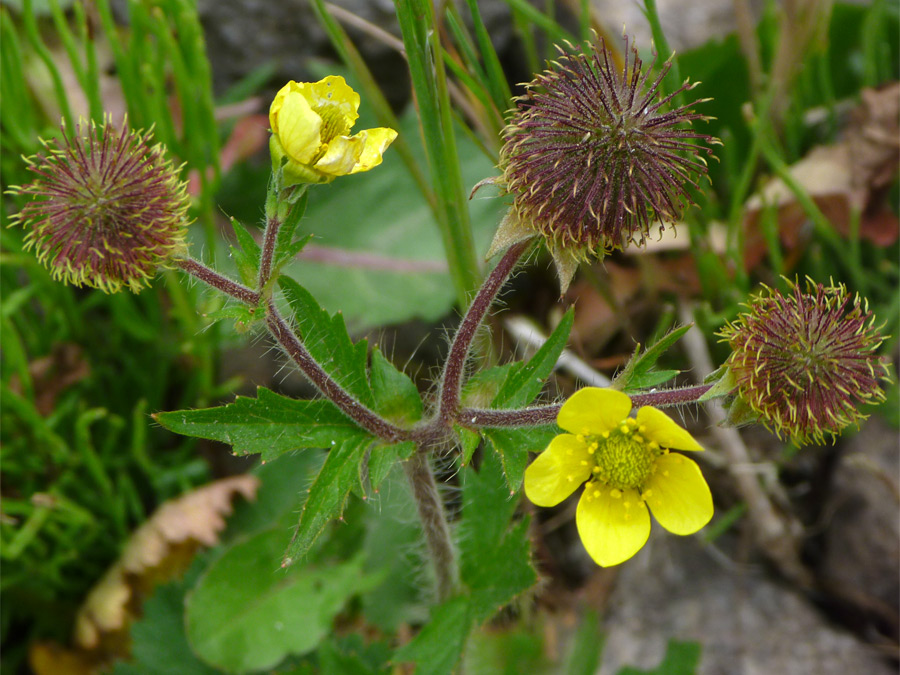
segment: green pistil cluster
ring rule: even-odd
[[[646,440],[641,434],[641,429],[635,419],[627,418],[616,428],[599,436],[593,437],[582,437],[595,463],[592,469],[592,480],[607,485],[616,490],[640,489],[652,474],[656,460],[664,452],[656,442]]]

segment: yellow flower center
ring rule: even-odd
[[[592,472],[593,478],[619,490],[641,488],[649,477],[658,457],[664,452],[656,442],[648,442],[639,432],[637,421],[629,417],[616,428],[600,436],[585,437],[595,462]]]
[[[346,117],[339,106],[327,105],[315,106],[312,109],[322,118],[322,127],[320,131],[322,143],[326,145],[336,137],[341,135],[345,135],[348,131],[348,127]]]

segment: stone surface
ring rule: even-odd
[[[821,583],[840,597],[852,601],[865,616],[858,617],[858,621],[874,621],[873,630],[889,634],[896,631],[900,609],[900,486],[900,456],[897,430],[890,427],[876,414],[864,423],[859,433],[846,439],[842,446],[819,516],[823,529],[819,539],[821,550],[817,571]]]
[[[769,580],[761,570],[715,559],[694,540],[673,537],[655,529],[650,544],[630,563],[622,566],[607,608],[603,628],[606,635],[602,672],[614,673],[624,665],[650,669],[661,663],[669,639],[699,642],[702,649],[698,675],[844,675],[848,672],[886,675],[897,671],[851,634],[834,627],[799,592]]]

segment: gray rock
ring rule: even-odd
[[[651,542],[637,557],[620,568],[620,574],[608,605],[603,627],[606,636],[602,673],[616,673],[624,664],[649,669],[660,665],[669,640],[692,641],[702,645],[699,675],[844,675],[848,672],[886,675],[895,671],[855,637],[831,625],[799,592],[767,579],[761,571],[715,560],[692,539],[677,538],[655,528]]]
[[[876,621],[881,619],[896,630],[900,603],[900,488],[897,481],[900,474],[900,442],[897,431],[889,426],[876,414],[864,423],[859,433],[844,441],[819,517],[823,529],[820,536],[821,556],[817,570],[820,583]]]

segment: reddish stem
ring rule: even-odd
[[[251,305],[256,305],[260,300],[257,292],[222,275],[195,259],[189,257],[175,259],[174,263],[181,269],[206,284],[234,298]]]
[[[281,346],[321,393],[364,429],[381,439],[390,442],[400,442],[411,438],[410,431],[395,426],[355,399],[323,369],[280,315],[272,302],[268,302],[266,319],[269,330]]]
[[[530,245],[530,241],[523,241],[511,246],[485,280],[469,307],[454,336],[445,364],[441,382],[439,397],[439,422],[449,428],[458,418],[463,369],[477,331],[498,293],[521,257]]]
[[[549,425],[555,422],[562,404],[554,404],[513,410],[467,408],[459,411],[459,420],[465,426],[474,428],[491,427],[521,427]],[[660,408],[697,402],[708,391],[713,387],[712,383],[696,386],[662,390],[631,395],[633,407],[650,406]]]

